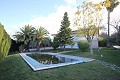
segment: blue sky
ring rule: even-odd
[[[64,6],[66,10],[69,10],[70,7],[70,9],[75,8],[79,5],[81,5],[83,1],[86,1],[84,0],[1,0],[0,3],[0,21],[4,26],[7,32],[11,35],[16,34],[14,33],[18,31],[19,27],[23,27],[23,25],[28,24],[36,21],[33,21],[37,19],[38,17],[40,21],[38,22],[41,23],[43,22],[40,22],[42,19],[50,20],[46,18],[49,17],[55,17],[50,15],[56,15],[57,17],[60,12],[63,13],[64,10],[60,10],[60,9],[64,9]],[[52,24],[47,24],[50,25]],[[49,22],[48,20],[47,22]]]
[[[44,0],[2,0],[0,3],[0,19],[1,23],[6,24],[11,24],[18,23],[16,24],[28,21],[34,18],[35,17],[42,16],[46,16],[50,14],[51,13],[55,12],[56,8],[55,10],[55,5],[61,5],[59,4],[65,5],[64,1],[62,0],[46,0],[48,1]]]
[[[77,6],[82,5],[83,2],[89,0],[0,0],[0,24],[1,22],[4,26],[6,30],[11,37],[22,27],[23,27],[28,24],[33,25],[33,27],[38,28],[40,26],[44,27],[46,29],[52,34],[57,33],[58,29],[59,30],[61,22],[64,12],[68,12],[68,16],[71,23],[71,27],[74,25],[72,25],[74,14],[77,8]],[[120,5],[117,10],[113,12],[117,13],[118,15],[120,11]],[[107,14],[105,11],[104,15],[106,18],[104,19],[107,19]],[[111,13],[111,17],[114,14],[114,13]],[[96,2],[100,0],[96,0]],[[93,0],[91,0],[91,1],[95,1]]]

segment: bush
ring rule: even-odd
[[[99,37],[101,38],[98,38],[98,41],[99,47],[107,47],[107,40],[103,38]]]
[[[84,52],[88,50],[89,48],[89,43],[86,41],[80,41],[79,43],[78,41],[78,46],[81,51]]]
[[[109,41],[111,45],[117,45],[116,38],[109,38]]]
[[[18,42],[12,39],[11,40],[11,46],[9,50],[9,55],[14,54],[19,51],[19,46],[23,44],[22,42]]]
[[[0,61],[5,58],[8,54],[11,44],[11,40],[10,37],[4,29],[4,26],[0,24],[0,36],[1,34],[0,39]]]
[[[24,50],[24,45],[20,45],[19,48],[19,52],[23,52]]]
[[[52,43],[52,48],[53,46],[54,50],[59,47],[59,44],[57,36],[56,38],[55,36]]]

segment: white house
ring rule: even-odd
[[[78,49],[78,44],[77,43],[80,41],[87,41],[87,39],[85,37],[81,36],[77,36],[77,35],[73,30],[73,35],[72,33],[74,43],[76,43],[73,45],[73,49],[74,48]],[[98,38],[96,37],[95,36],[92,42],[92,47],[94,48],[98,48]],[[71,48],[71,45],[66,45],[66,48]],[[55,35],[56,34],[52,34],[53,38]]]
[[[78,48],[78,44],[76,44],[80,41],[87,41],[87,39],[85,37],[81,36],[79,37],[75,35],[73,35],[73,41],[76,43],[73,45],[74,46],[72,47],[77,49]],[[96,37],[95,36],[92,42],[92,47],[94,48],[98,48],[98,38]],[[66,48],[71,48],[71,45],[67,45]]]

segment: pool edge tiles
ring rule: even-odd
[[[74,64],[85,62],[89,62],[94,60],[96,59],[87,58],[75,56],[68,55],[62,54],[56,53],[58,54],[54,53],[49,53],[51,52],[47,53],[49,52],[45,53],[39,53],[41,54],[45,54],[57,56],[61,56],[62,57],[75,59],[76,61],[69,63],[71,62],[67,63],[63,63],[53,64],[47,65],[40,63],[34,59],[26,55],[27,54],[32,54],[30,53],[20,53],[20,55],[24,60],[33,70],[34,71],[47,69],[54,68],[58,67],[65,66],[69,65]]]

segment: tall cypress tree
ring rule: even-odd
[[[64,50],[67,43],[68,45],[72,40],[71,32],[72,34],[72,32],[70,28],[69,29],[70,23],[67,12],[65,12],[63,18],[63,20],[61,22],[61,27],[58,34],[59,42],[61,46],[64,46]]]
[[[9,51],[9,49],[11,45],[11,41],[10,37],[5,30],[3,25],[0,23],[0,61],[4,59],[7,55]]]

